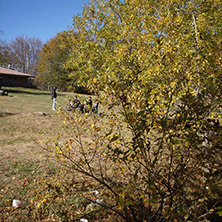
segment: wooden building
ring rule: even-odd
[[[34,75],[23,73],[9,69],[1,67],[0,68],[0,88],[1,86],[14,87],[32,87],[32,83],[34,78]]]

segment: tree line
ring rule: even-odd
[[[43,44],[41,40],[37,38],[33,38],[25,37],[22,35],[12,40],[8,43],[0,38],[0,62],[1,66],[17,70],[18,71],[35,75],[35,87],[43,89],[48,89],[54,86],[57,86],[59,90],[74,90],[86,92],[87,90],[81,86],[77,86],[76,82],[74,78],[69,78],[70,70],[65,67],[72,45],[69,41],[70,35],[77,36],[77,34],[73,32],[69,31],[62,31],[64,32],[57,33],[55,37],[52,38],[44,44]]]
[[[2,66],[18,70],[19,71],[25,73],[36,75],[38,74],[38,67],[39,54],[42,49],[42,42],[41,40],[37,38],[33,38],[25,37],[21,35],[10,41],[9,43],[1,39],[0,40],[0,62],[1,66]]]

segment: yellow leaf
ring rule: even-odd
[[[187,140],[185,143],[185,147],[189,147],[189,142]]]

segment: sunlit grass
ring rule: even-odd
[[[74,215],[78,215],[79,210],[83,209],[86,204],[85,199],[75,192],[75,189],[72,184],[72,179],[64,179],[69,175],[64,171],[62,172],[60,167],[55,163],[47,158],[44,152],[36,143],[41,140],[46,140],[50,137],[54,137],[57,133],[61,132],[62,126],[61,118],[55,114],[52,110],[51,92],[47,91],[41,91],[36,89],[14,88],[9,88],[3,87],[4,90],[8,91],[8,96],[1,96],[0,100],[0,175],[1,180],[0,187],[0,211],[4,217],[0,218],[4,221],[41,221],[45,220],[52,221],[67,221]],[[73,98],[75,93],[62,93],[58,92],[57,105],[65,108],[68,101],[68,97]],[[20,208],[15,210],[12,206],[13,198],[27,202],[28,206],[26,209]],[[81,180],[75,182],[75,186],[82,187]],[[81,95],[84,99],[87,96]],[[61,182],[59,178],[64,178]],[[70,217],[69,212],[73,212]]]

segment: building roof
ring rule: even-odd
[[[1,67],[0,68],[0,74],[9,75],[23,76],[26,77],[34,77],[34,75],[23,73],[10,69],[5,68]]]

